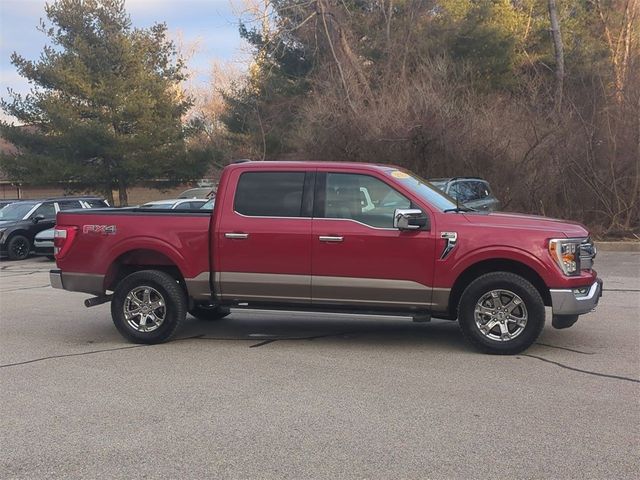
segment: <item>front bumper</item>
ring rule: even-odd
[[[588,287],[588,291],[583,295],[579,293],[577,288],[569,289],[550,289],[550,293],[552,302],[552,309],[553,315],[580,315],[590,312],[595,309],[602,295],[603,283],[601,279],[597,278],[595,282]]]

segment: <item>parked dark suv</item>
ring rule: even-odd
[[[486,211],[491,211],[498,210],[500,202],[493,194],[489,184],[486,180],[475,177],[455,177],[451,178],[437,178],[428,180],[430,183],[451,197],[458,200],[462,204],[475,210]]]
[[[55,224],[57,211],[97,207],[105,207],[109,206],[104,200],[98,197],[84,197],[62,197],[37,200],[21,200],[10,204],[0,210],[0,257],[7,257],[12,260],[18,260],[26,258],[31,252],[35,235],[41,231],[52,228]]]

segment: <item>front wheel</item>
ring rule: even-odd
[[[132,274],[123,279],[115,289],[111,305],[112,319],[119,332],[127,339],[135,343],[148,344],[155,344],[167,341],[175,332],[179,325],[186,318],[187,301],[185,293],[176,280],[165,272],[153,270],[143,270]]]
[[[514,354],[522,352],[535,342],[544,327],[545,317],[544,303],[538,291],[529,281],[518,275],[508,272],[492,272],[484,275],[476,279],[466,288],[461,296],[458,313],[460,326],[464,336],[477,348],[484,352],[494,354]]]
[[[14,235],[9,241],[7,245],[7,252],[9,260],[19,260],[26,259],[30,252],[31,248],[31,244],[28,238],[22,235]]]

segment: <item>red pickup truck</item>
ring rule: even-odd
[[[148,210],[137,208],[58,212],[54,240],[58,268],[50,273],[52,287],[95,294],[84,303],[89,306],[110,301],[113,321],[122,335],[133,342],[156,343],[168,340],[188,313],[198,318],[214,320],[227,316],[231,307],[396,314],[424,321],[434,317],[459,321],[463,335],[481,351],[508,355],[524,350],[534,342],[545,325],[545,306],[551,307],[553,327],[564,328],[574,325],[579,315],[595,309],[603,288],[592,266],[596,251],[586,229],[580,224],[535,216],[469,211],[416,175],[394,166],[353,163],[304,162],[245,162],[230,165],[223,170],[213,211]]]

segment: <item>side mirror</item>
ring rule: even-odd
[[[32,218],[33,223],[37,223],[45,219],[45,216],[41,214],[39,214]]]
[[[410,230],[429,229],[429,220],[426,214],[419,209],[396,209],[394,215],[394,228],[401,230]]]

